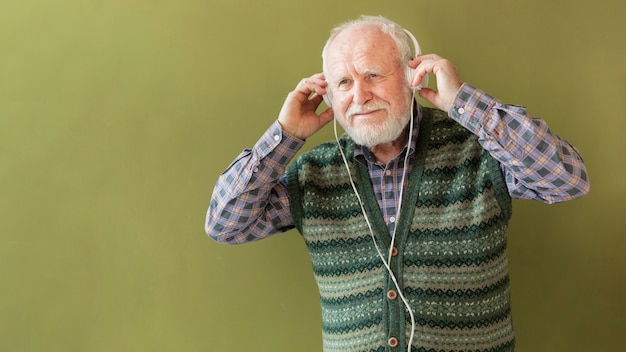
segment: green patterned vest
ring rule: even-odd
[[[514,351],[514,342],[510,311],[510,292],[506,253],[506,231],[511,212],[511,201],[498,163],[478,144],[477,137],[452,120],[442,111],[425,108],[403,206],[398,219],[395,244],[397,253],[389,263],[415,315],[416,327],[412,351],[452,352],[469,351]],[[317,147],[299,157],[288,169],[289,192],[294,222],[306,242],[320,294],[324,351],[406,351],[411,327],[410,319],[399,296],[395,295],[395,286],[379,257],[335,141]],[[344,135],[340,140],[349,163],[354,180],[373,228],[375,238],[385,256],[389,249],[391,239],[374,195],[367,168],[353,159],[354,143]]]

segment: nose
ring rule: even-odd
[[[363,81],[356,80],[353,86],[353,101],[355,104],[362,105],[371,100],[373,96],[371,88],[367,82]]]

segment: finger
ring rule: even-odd
[[[305,82],[309,84],[317,85],[322,87],[326,87],[327,83],[323,74],[324,73],[319,73],[315,74],[310,77],[304,79]]]
[[[303,94],[308,98],[310,94],[315,93],[319,95],[327,94],[326,93],[327,82],[323,78],[323,74],[317,74],[310,77],[302,79],[294,90]]]
[[[414,87],[419,85],[423,82],[424,78],[428,73],[433,72],[428,70],[428,67],[423,66],[423,64],[413,70],[412,77],[410,80],[409,84]]]
[[[326,110],[319,115],[321,123],[324,125],[333,120],[334,118],[334,112],[332,108],[327,108]]]
[[[419,55],[408,63],[411,68],[415,68],[423,62],[426,61],[436,61],[442,59],[442,57],[436,54],[421,54],[423,55]]]
[[[323,96],[319,94],[315,93],[309,98],[309,99],[311,103],[312,103],[316,106],[318,106],[323,100]]]
[[[428,54],[426,54],[418,55],[416,58],[419,62],[424,61],[430,60],[433,61],[437,61],[443,59],[442,57],[436,54],[432,53]]]
[[[304,104],[308,102],[313,95],[320,95],[321,87],[308,83],[304,82],[300,82],[296,88],[288,95],[297,100],[300,104]]]

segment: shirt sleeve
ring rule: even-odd
[[[590,188],[587,171],[582,158],[576,148],[550,131],[544,120],[528,115],[526,107],[503,104],[486,93],[465,83],[459,91],[449,112],[449,116],[478,136],[480,143],[501,165],[509,192],[513,198],[539,200],[549,204],[560,202],[583,196],[589,192]]]
[[[205,222],[205,231],[210,237],[219,242],[231,244],[237,244],[255,241],[277,233],[286,231],[294,227],[289,206],[285,173],[286,166],[305,142],[283,132],[279,122],[274,122],[252,149],[245,149],[218,178],[212,195]]]

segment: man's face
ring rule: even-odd
[[[405,68],[401,63],[396,45],[391,37],[370,26],[360,26],[346,29],[335,38],[326,50],[325,65],[326,80],[332,97],[332,104],[335,116],[346,132],[357,143],[371,148],[377,145],[394,141],[398,138],[407,124],[410,117],[411,96],[405,74]]]

